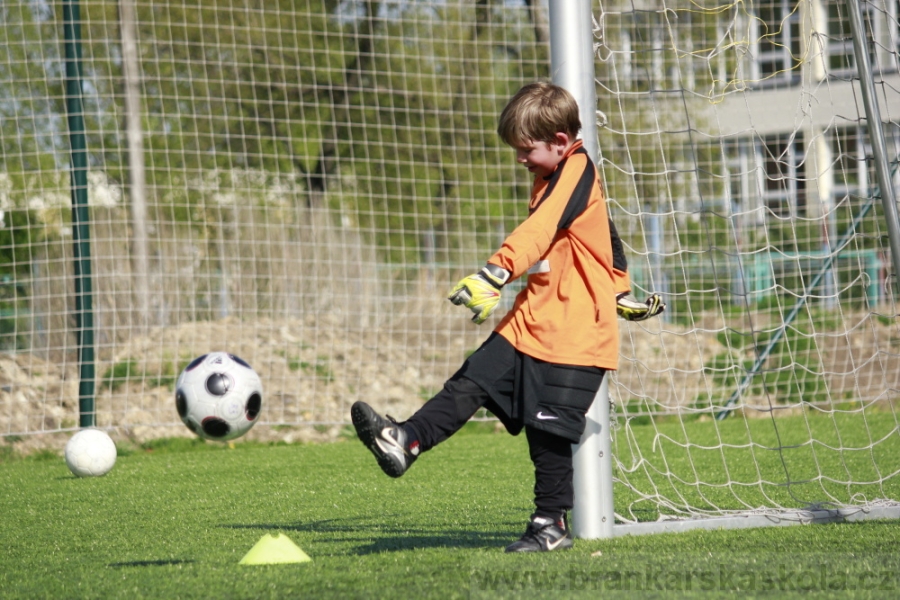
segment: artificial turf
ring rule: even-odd
[[[890,521],[726,531],[706,531],[597,540],[577,540],[574,550],[534,555],[506,555],[502,549],[522,533],[531,510],[532,473],[524,439],[470,427],[422,457],[405,476],[394,481],[381,473],[370,454],[354,439],[319,445],[208,444],[163,441],[144,448],[123,448],[115,468],[105,477],[79,479],[69,473],[61,457],[48,456],[0,461],[0,544],[0,598],[397,598],[596,597],[676,593],[681,597],[777,596],[896,597],[900,588],[900,524]],[[245,566],[237,563],[263,535],[284,533],[313,559],[309,563]]]

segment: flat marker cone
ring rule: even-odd
[[[281,534],[272,535],[267,533],[259,540],[241,560],[238,564],[247,565],[280,564],[308,562],[312,559],[288,537]]]

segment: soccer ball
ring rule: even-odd
[[[241,358],[225,352],[214,352],[196,358],[186,367],[177,380],[175,398],[177,411],[181,419],[190,430],[203,439],[225,441],[242,436],[257,422],[262,406],[262,385],[258,374]]]
[[[84,429],[75,434],[68,442],[65,449],[65,460],[68,467],[73,474],[79,477],[102,476],[109,472],[114,466],[117,456],[116,446],[110,436],[101,430],[93,429]]]

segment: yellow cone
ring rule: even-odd
[[[242,559],[239,564],[246,565],[279,564],[308,562],[312,559],[291,540],[286,535],[278,534],[274,535],[266,534],[258,541]]]

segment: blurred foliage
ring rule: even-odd
[[[548,75],[548,46],[536,42],[537,24],[530,22],[531,11],[498,0],[430,5],[359,0],[278,0],[258,10],[236,1],[189,0],[179,4],[138,4],[137,12],[146,172],[151,216],[168,222],[191,223],[201,230],[217,217],[205,208],[211,198],[204,178],[237,171],[261,171],[297,181],[298,201],[315,208],[328,208],[369,234],[385,260],[419,262],[427,244],[433,261],[446,262],[459,247],[481,255],[493,246],[497,229],[510,231],[523,216],[530,182],[495,134],[496,119],[507,98],[526,82]],[[61,46],[62,9],[20,1],[3,6],[7,39],[29,41],[0,47],[0,83],[5,101],[0,104],[0,172],[34,180],[68,165]],[[85,120],[91,168],[103,170],[114,185],[127,186],[128,159],[124,137],[124,92],[118,11],[116,2],[81,2]],[[29,243],[3,239],[3,258]],[[12,206],[25,211],[26,194],[13,195]],[[23,191],[26,183],[16,180],[13,187]],[[28,260],[8,261],[28,267]]]
[[[424,3],[365,0],[275,0],[262,6],[235,0],[189,0],[179,3],[136,4],[149,220],[160,227],[190,229],[199,254],[224,260],[215,246],[243,203],[274,202],[259,190],[277,190],[279,204],[269,214],[289,222],[300,207],[326,211],[341,224],[359,230],[383,260],[398,263],[477,264],[524,218],[531,180],[495,134],[496,119],[506,100],[524,83],[550,76],[548,42],[530,4],[493,0]],[[597,104],[608,125],[600,130],[600,161],[612,214],[632,256],[645,258],[646,268],[669,273],[667,317],[689,323],[700,312],[715,309],[738,317],[750,308],[780,307],[805,290],[809,272],[822,262],[814,257],[789,264],[777,257],[769,274],[760,249],[784,255],[822,252],[821,222],[763,214],[765,225],[732,212],[723,166],[724,141],[702,137],[704,128],[691,102],[707,102],[734,82],[716,80],[713,67],[730,76],[739,71],[740,52],[732,48],[713,59],[685,50],[714,47],[721,19],[717,10],[639,10],[624,4],[607,14],[597,60]],[[6,212],[0,232],[0,274],[27,282],[41,242],[64,239],[68,223],[67,140],[61,5],[13,0],[2,8],[5,39],[19,42],[0,45],[0,208]],[[128,191],[128,170],[121,34],[117,2],[89,0],[81,2],[85,117],[90,169],[104,172],[108,187]],[[884,247],[883,223],[878,206],[859,228],[853,251]],[[865,200],[850,196],[836,208],[832,233],[842,234]],[[867,297],[862,281],[841,289],[839,301],[861,305]],[[3,297],[3,335],[23,327],[9,317],[22,300]],[[665,240],[664,261],[651,261],[654,240]],[[683,97],[687,71],[698,97]],[[628,75],[621,61],[628,37]],[[767,276],[764,299],[756,285]],[[848,259],[835,268],[851,270]]]

